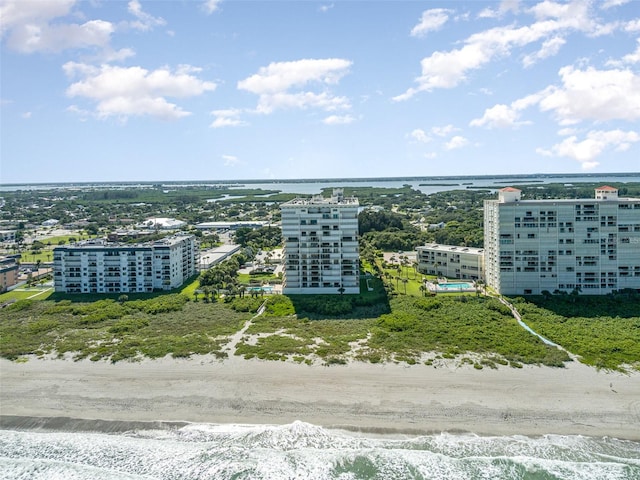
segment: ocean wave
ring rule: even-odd
[[[485,437],[468,434],[441,434],[414,436],[375,437],[328,429],[302,422],[285,425],[224,425],[190,424],[180,428],[136,430],[115,434],[103,433],[19,431],[0,430],[0,477],[8,479],[169,479],[338,479],[342,480],[361,479],[544,479],[635,480],[640,477],[640,443],[610,438],[552,435],[538,437],[504,436]]]

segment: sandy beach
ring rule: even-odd
[[[472,432],[483,435],[507,435],[576,434],[640,440],[640,373],[601,372],[573,361],[564,369],[537,367],[486,369],[480,371],[467,367],[351,363],[347,365],[323,366],[233,358],[222,361],[209,357],[196,357],[188,360],[166,359],[117,364],[83,361],[31,359],[23,364],[0,360],[0,410],[3,428],[34,428],[39,427],[108,430],[110,424],[86,420],[115,421],[110,425],[120,430],[137,422],[187,422],[255,424],[284,424],[298,420],[327,427],[386,433]]]

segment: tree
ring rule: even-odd
[[[404,290],[405,296],[407,292],[407,288],[408,278],[404,277],[401,280],[404,286]]]
[[[124,304],[127,300],[128,302],[128,295],[124,294],[122,294],[118,297],[118,301],[120,304]]]
[[[345,289],[343,285],[341,285],[338,289],[339,294],[342,295],[343,295],[346,289]]]

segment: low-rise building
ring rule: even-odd
[[[67,246],[55,247],[54,252],[54,283],[56,292],[73,293],[110,293],[151,292],[155,290],[169,290],[181,286],[184,282],[197,273],[198,251],[195,242],[195,237],[191,235],[174,235],[157,241],[133,245],[116,244],[98,240],[84,241]]]
[[[145,228],[155,230],[177,230],[181,229],[188,224],[184,221],[173,218],[163,217],[153,217],[146,220],[137,226],[140,228]]]
[[[13,243],[15,242],[16,234],[16,230],[0,230],[0,242],[5,243]]]
[[[5,292],[8,288],[13,286],[18,283],[19,267],[15,257],[0,257],[0,292]]]
[[[484,279],[484,250],[479,248],[460,246],[433,244],[423,246],[417,247],[417,253],[418,271],[424,274],[450,278],[474,280]]]
[[[236,230],[240,228],[247,228],[256,229],[264,227],[270,224],[269,222],[256,220],[249,221],[218,221],[204,222],[196,224],[195,227],[200,230],[210,230],[221,231]]]

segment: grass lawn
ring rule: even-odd
[[[98,236],[82,235],[79,232],[78,234],[58,236],[47,237],[39,240],[46,245],[51,245],[52,247],[60,245],[61,240],[64,244],[68,244],[73,237],[78,241],[82,240],[86,240],[91,238],[95,238]]]
[[[0,303],[12,300],[20,300],[27,299],[31,298],[35,300],[44,300],[48,298],[54,291],[52,287],[48,287],[44,288],[36,287],[26,288],[22,288],[0,294]]]
[[[35,254],[30,251],[25,251],[21,252],[21,256],[20,261],[22,263],[36,263],[39,259],[41,263],[47,263],[53,261],[53,250],[47,250],[45,249]]]
[[[270,282],[279,279],[276,275],[268,273],[254,275],[246,274],[240,273],[242,274],[238,274],[238,283],[241,284],[247,285],[251,283],[251,281],[258,282]]]

